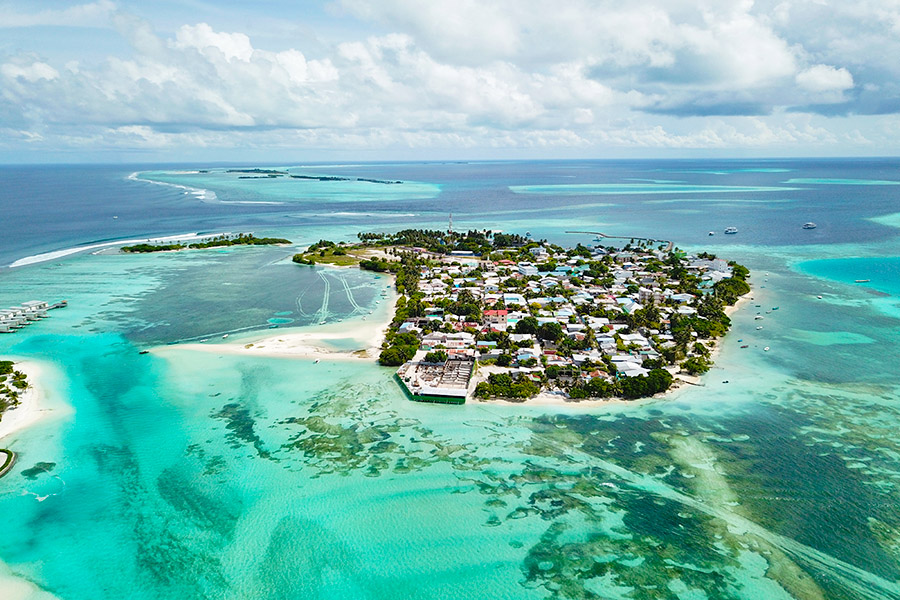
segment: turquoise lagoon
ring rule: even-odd
[[[85,254],[0,272],[0,303],[68,298],[69,307],[15,335],[0,337],[0,354],[36,360],[47,367],[42,383],[52,402],[71,409],[3,442],[21,455],[15,471],[0,482],[0,510],[11,516],[0,542],[0,556],[12,572],[56,598],[900,598],[900,442],[897,438],[900,318],[885,308],[900,303],[896,280],[897,230],[867,220],[889,212],[889,205],[871,207],[845,226],[859,241],[832,245],[791,226],[776,245],[745,237],[706,240],[706,225],[679,220],[681,205],[611,195],[612,207],[568,195],[552,219],[511,214],[500,189],[534,177],[502,163],[457,184],[434,175],[462,167],[364,166],[353,172],[362,177],[434,182],[460,222],[544,235],[565,244],[572,221],[605,222],[612,233],[638,228],[681,237],[690,249],[708,248],[753,268],[753,300],[737,315],[716,365],[699,387],[685,386],[664,400],[586,408],[471,404],[455,407],[410,403],[395,385],[391,371],[362,360],[326,361],[256,357],[215,351],[225,333],[240,343],[279,333],[268,325],[291,318],[290,326],[348,331],[338,349],[351,349],[355,325],[386,314],[380,294],[388,280],[358,271],[302,267],[289,263],[291,248],[252,248],[145,256]],[[815,202],[799,193],[792,203],[710,207],[711,216],[753,230],[802,219]],[[710,165],[715,177],[764,177],[735,196],[755,201],[806,165]],[[268,216],[264,230],[298,240],[351,239],[361,227],[356,219],[274,225]],[[361,201],[343,195],[354,211],[383,215],[379,228],[403,226],[382,213],[422,215],[408,222],[438,228],[443,223],[404,200]],[[691,171],[684,164],[629,166],[636,173]],[[496,203],[463,201],[479,188]],[[179,342],[203,340],[206,352],[184,349]],[[203,202],[173,187],[179,202]],[[630,221],[625,208],[654,222]],[[224,198],[227,186],[202,185]],[[197,182],[171,174],[171,181],[193,186]],[[310,215],[331,211],[328,206],[309,206]]]

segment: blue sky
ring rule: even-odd
[[[357,159],[702,157],[707,156],[880,156],[900,154],[900,11],[899,0],[839,2],[827,0],[639,0],[569,0],[565,2],[526,0],[337,0],[325,2],[168,0],[136,2],[111,0],[14,2],[0,0],[0,162],[270,161]]]

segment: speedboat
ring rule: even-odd
[[[736,234],[739,230],[735,227],[727,227],[724,231],[725,234]]]
[[[814,229],[818,226],[815,223],[811,222],[807,222],[801,227],[804,229]]]

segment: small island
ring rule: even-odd
[[[518,401],[549,394],[570,401],[613,398],[632,399],[653,396],[709,370],[718,339],[728,332],[731,322],[726,309],[750,291],[748,269],[705,252],[691,256],[670,244],[655,246],[656,240],[632,240],[621,248],[583,245],[567,248],[517,235],[489,231],[447,232],[409,229],[393,234],[358,233],[359,243],[336,243],[323,239],[292,259],[299,264],[357,265],[363,269],[394,274],[400,296],[379,357],[380,364],[398,368],[397,379],[412,400],[459,404],[470,398]]]
[[[177,251],[187,249],[200,249],[218,247],[226,247],[244,245],[289,245],[293,243],[289,240],[280,238],[258,238],[251,234],[240,233],[234,236],[222,235],[192,243],[177,243],[167,244],[145,243],[129,246],[124,246],[119,249],[126,253],[146,253],[172,251]]]
[[[26,374],[15,369],[15,364],[11,361],[0,361],[0,421],[2,421],[3,415],[9,409],[19,406],[20,396],[29,386]],[[4,476],[13,466],[15,459],[15,453],[6,449],[0,449],[0,477]]]

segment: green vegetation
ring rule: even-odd
[[[499,249],[508,248],[518,248],[524,246],[527,241],[524,237],[514,234],[496,234],[489,230],[473,230],[452,233],[434,230],[406,229],[393,234],[381,233],[359,233],[358,238],[365,244],[370,244],[376,246],[398,246],[422,248],[436,254],[448,254],[454,251],[461,251],[472,252],[478,255],[485,255]]]
[[[530,398],[536,395],[540,392],[540,386],[530,379],[524,376],[514,378],[511,374],[505,373],[491,373],[487,381],[479,383],[476,387],[475,392],[475,396],[481,398],[489,398],[493,397],[517,399],[525,399]]]
[[[684,361],[681,366],[685,371],[691,375],[699,375],[708,372],[710,368],[710,363],[705,357],[691,357]]]
[[[0,419],[2,419],[2,413],[6,410],[18,406],[19,402],[20,393],[28,388],[27,376],[22,372],[15,370],[13,361],[0,361]]]
[[[447,361],[449,357],[446,352],[441,350],[431,351],[427,353],[424,358],[424,362],[429,363],[443,363]]]
[[[657,368],[652,370],[646,375],[641,375],[633,377],[621,377],[615,380],[611,381],[598,377],[571,387],[568,394],[573,398],[603,398],[621,396],[627,399],[633,399],[651,396],[669,389],[673,381],[672,375],[666,370]]]
[[[154,244],[144,243],[131,246],[122,246],[121,251],[128,253],[147,253],[187,249],[200,249],[216,247],[225,247],[243,245],[267,245],[292,244],[290,240],[279,238],[258,238],[250,234],[241,233],[234,237],[220,236],[203,241],[189,244],[176,243],[172,244]]]

